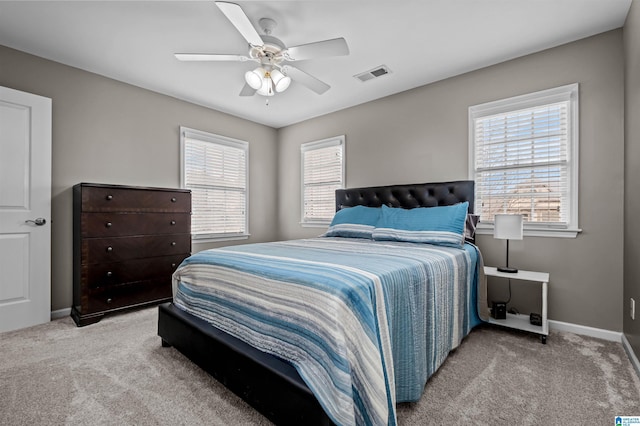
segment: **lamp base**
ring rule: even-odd
[[[518,271],[518,269],[509,267],[497,267],[497,271],[505,273],[517,273]]]

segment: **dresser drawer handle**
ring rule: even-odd
[[[108,271],[106,274],[107,277],[112,277],[113,275],[112,271]]]
[[[177,267],[176,266],[176,263],[172,263],[171,266],[173,268]]]
[[[172,226],[176,225],[176,221],[175,220],[171,220],[170,223],[171,227]]]
[[[112,302],[112,298],[107,298],[106,302],[108,303],[106,304],[111,304]]]
[[[113,196],[112,195],[108,195],[105,197],[107,201],[111,201],[113,198]]]
[[[171,246],[176,246],[176,242],[174,240],[172,243],[171,241]]]
[[[106,222],[105,225],[105,227],[109,228],[112,227],[112,223],[110,222]]]
[[[110,253],[113,251],[113,248],[110,246],[106,248],[106,251]]]
[[[173,203],[177,202],[177,200],[174,196],[173,198],[172,196],[171,201]]]

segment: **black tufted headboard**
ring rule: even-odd
[[[336,212],[342,208],[360,205],[371,207],[379,207],[383,205],[406,208],[443,206],[456,204],[465,201],[469,201],[469,213],[473,213],[474,207],[474,181],[465,180],[459,181],[417,184],[396,185],[372,187],[341,189],[336,190]]]

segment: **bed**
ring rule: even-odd
[[[174,274],[174,303],[159,306],[158,332],[164,346],[173,346],[272,421],[281,424],[395,424],[395,403],[419,399],[427,380],[475,325],[486,319],[486,285],[479,251],[454,232],[401,232],[390,222],[436,214],[460,217],[473,212],[474,185],[472,181],[449,182],[347,189],[336,192],[336,218],[326,234],[319,238],[229,247],[197,253],[184,261]],[[356,214],[358,218],[376,214],[375,218],[361,223],[357,220],[335,221]],[[384,215],[386,226],[372,226],[371,220],[379,225]],[[436,209],[414,209],[418,207],[440,207]]]

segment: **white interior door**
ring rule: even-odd
[[[7,88],[0,86],[0,332],[18,329],[50,321],[50,300],[51,240],[50,223],[51,201],[51,99]]]

